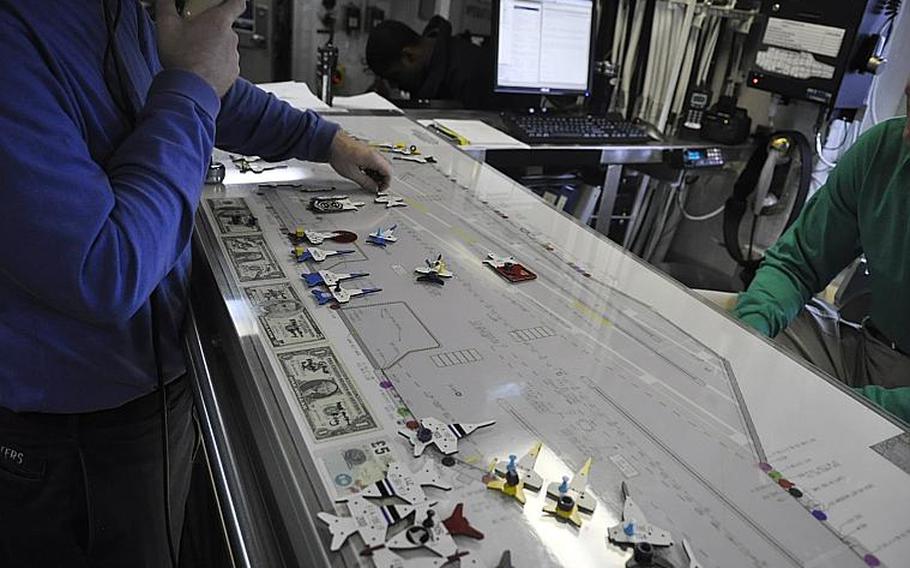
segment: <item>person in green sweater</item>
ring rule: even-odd
[[[733,315],[768,337],[855,389],[891,413],[910,423],[910,122],[904,117],[888,120],[870,129],[844,154],[822,188],[809,201],[795,223],[772,245],[748,290],[739,296]],[[872,302],[869,316],[859,325],[842,320],[833,308],[810,298],[824,288],[831,279],[861,254],[865,255],[870,271]],[[910,115],[910,80],[905,88]]]

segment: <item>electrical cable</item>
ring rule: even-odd
[[[122,12],[122,0],[103,0],[102,9],[107,35],[102,71],[106,85],[114,103],[128,121],[131,127],[135,128],[138,113],[129,94],[126,74],[121,68],[121,59],[117,48],[116,35]],[[157,376],[157,386],[160,396],[161,410],[162,484],[165,530],[171,568],[177,568],[177,557],[171,529],[170,482],[170,465],[167,397],[163,365],[159,343],[158,314],[160,314],[155,288],[150,297],[151,341]],[[108,73],[109,69],[113,70],[116,81],[116,89],[112,86]],[[112,16],[110,8],[110,1],[116,2],[116,8]]]
[[[823,148],[821,138],[821,131],[816,131],[815,142],[815,152],[820,162],[822,162],[827,168],[832,169],[836,167],[836,162],[832,162],[826,159],[823,154]]]
[[[723,213],[726,207],[725,203],[720,205],[716,210],[704,214],[698,215],[692,214],[686,210],[685,205],[686,198],[688,197],[688,185],[684,185],[677,193],[677,204],[684,218],[690,221],[697,222],[701,222],[709,220]]]

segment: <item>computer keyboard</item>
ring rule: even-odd
[[[653,140],[645,127],[628,121],[605,117],[577,115],[524,114],[503,114],[502,117],[509,134],[522,141],[531,144],[603,144],[640,143]]]

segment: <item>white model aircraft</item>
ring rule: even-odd
[[[387,229],[378,228],[376,231],[368,235],[367,241],[378,246],[383,247],[398,240],[398,238],[392,233],[397,227],[397,225],[393,225]]]
[[[300,276],[307,283],[308,287],[323,285],[330,287],[334,286],[342,281],[370,275],[367,273],[336,273],[329,271],[319,271],[312,273],[305,273]]]
[[[588,458],[583,466],[570,482],[568,477],[564,476],[561,483],[554,482],[550,483],[547,489],[547,496],[556,501],[548,501],[542,510],[547,513],[570,522],[576,526],[580,527],[582,522],[579,512],[593,513],[597,501],[587,491],[588,477],[591,466],[592,459]]]
[[[386,192],[379,192],[374,200],[375,203],[384,203],[386,206],[386,208],[399,207],[406,207],[407,203],[404,202],[404,198],[399,196],[395,196],[391,195]]]
[[[397,523],[415,512],[415,507],[398,505],[378,506],[355,494],[346,502],[351,514],[349,517],[342,517],[325,512],[318,513],[317,517],[328,526],[333,538],[330,547],[332,551],[338,551],[350,535],[359,533],[365,544],[369,547],[374,547],[385,544],[388,527]]]
[[[339,304],[348,303],[352,298],[373,293],[380,292],[382,288],[366,288],[362,289],[348,288],[342,288],[340,282],[329,288],[329,292],[318,290],[311,290],[320,306],[333,301]]]
[[[360,554],[372,558],[375,568],[437,568],[442,566],[449,562],[448,559],[435,557],[404,558],[396,554],[384,546],[373,549],[369,549]]]
[[[314,247],[295,247],[293,250],[293,254],[298,262],[305,262],[309,261],[320,262],[331,256],[341,255],[354,253],[354,250],[327,250]]]
[[[428,501],[423,489],[424,486],[429,486],[444,490],[451,490],[452,486],[441,479],[434,462],[426,459],[422,468],[414,474],[407,466],[398,462],[389,463],[385,478],[363,489],[358,495],[368,498],[398,497],[412,505]],[[339,498],[339,501],[346,500],[347,496]]]
[[[671,534],[667,531],[648,522],[643,512],[631,497],[631,492],[625,480],[622,484],[622,491],[624,499],[622,518],[620,523],[608,529],[608,537],[611,542],[620,545],[633,545],[637,543],[646,542],[655,547],[665,547],[673,544]]]
[[[450,517],[441,522],[437,519],[436,511],[431,508],[427,510],[424,516],[418,514],[413,525],[393,536],[386,544],[390,549],[415,549],[424,548],[448,560],[453,560],[460,556],[453,536],[465,536],[479,540],[484,538],[484,534],[471,526],[469,522],[463,515],[463,505],[459,502]]]
[[[303,233],[305,239],[312,245],[320,245],[326,240],[331,240],[339,236],[345,234],[339,231],[331,232],[321,232],[308,230],[304,230]]]
[[[309,205],[310,209],[318,213],[332,213],[346,211],[355,211],[366,203],[362,202],[354,202],[346,195],[340,195],[338,196],[319,196],[311,198]]]
[[[692,549],[690,544],[686,538],[682,538],[682,544],[683,548],[689,562],[688,568],[701,568],[701,565],[698,561]]]
[[[461,424],[457,423],[447,424],[435,418],[430,417],[419,420],[416,428],[412,429],[408,428],[400,429],[398,433],[407,438],[413,447],[413,457],[421,456],[425,448],[431,444],[436,446],[439,451],[445,455],[457,454],[458,448],[458,440],[471,434],[477,429],[493,425],[496,421],[489,421],[473,424]]]
[[[488,253],[487,257],[482,263],[487,264],[495,268],[500,268],[505,266],[508,264],[515,264],[517,263],[516,259],[512,256],[504,257],[496,255],[493,253]]]

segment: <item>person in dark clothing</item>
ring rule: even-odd
[[[409,93],[412,99],[449,99],[458,101],[467,109],[518,108],[535,99],[525,96],[494,93],[494,53],[490,45],[478,46],[466,38],[452,35],[452,25],[439,15],[430,19],[421,35],[402,22],[391,20],[384,21],[371,32],[366,47],[367,65],[377,76],[390,82],[400,89]]]

